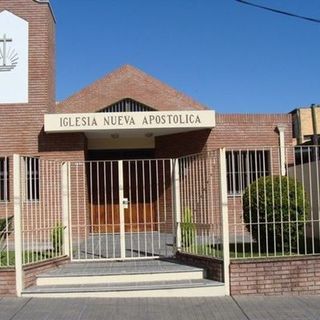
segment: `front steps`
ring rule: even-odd
[[[22,293],[22,297],[108,297],[112,298],[149,297],[198,297],[221,296],[225,295],[225,288],[223,283],[218,282],[205,279],[205,273],[203,269],[193,267],[180,264],[173,260],[140,260],[136,261],[110,262],[72,263],[60,267],[37,277],[37,285],[26,289]]]

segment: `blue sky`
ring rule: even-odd
[[[226,113],[269,113],[288,112],[297,107],[320,102],[320,24],[300,20],[272,13],[240,4],[232,0],[51,0],[57,21],[57,100],[61,101],[82,88],[124,64],[131,64],[219,112]],[[320,0],[249,0],[256,3],[269,6],[303,15],[320,18]]]

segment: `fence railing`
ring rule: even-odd
[[[222,221],[219,194],[219,150],[183,157],[179,159],[180,191],[181,223],[181,252],[198,255],[209,256],[219,258],[223,258],[222,233]]]
[[[28,157],[20,156],[20,194],[21,220],[21,243],[22,265],[27,265],[55,258],[64,256],[64,240],[65,226],[63,223],[62,182],[62,163],[56,161],[44,160],[34,157]]]
[[[229,215],[230,257],[238,259],[245,258],[257,258],[320,254],[320,248],[320,171],[320,155],[318,147],[309,146],[304,147],[270,148],[264,148],[249,150],[226,150],[227,170],[228,204]]]
[[[10,172],[10,162],[11,158],[8,156],[0,156],[0,267],[7,267],[14,266],[14,235],[13,218],[13,214],[11,205],[10,200],[10,186],[9,182]]]
[[[71,223],[71,243],[73,260],[106,260],[129,259],[141,259],[172,255],[173,229],[171,194],[169,188],[171,180],[170,159],[153,159],[151,160],[132,160],[86,161],[70,162],[70,187],[71,203],[70,207]]]

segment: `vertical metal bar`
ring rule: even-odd
[[[229,232],[228,209],[227,185],[226,176],[226,154],[225,149],[220,149],[220,193],[221,211],[223,223],[223,243],[224,277],[224,281],[225,285],[226,295],[230,295],[230,281],[229,268],[230,263],[229,240]]]
[[[112,244],[113,258],[115,258],[115,228],[114,203],[114,190],[113,173],[114,168],[113,165],[113,161],[111,161],[110,164],[110,173],[111,177],[110,181],[111,185],[111,199],[112,217]],[[117,166],[116,167],[119,171],[119,167]]]
[[[81,254],[80,243],[80,234],[81,230],[80,219],[80,199],[79,194],[80,196],[79,179],[79,168],[80,164],[76,163],[74,165],[75,174],[76,178],[75,185],[76,183],[75,191],[76,195],[75,199],[76,203],[77,223],[76,232],[77,232],[76,237],[77,235],[77,244],[76,249],[77,247],[77,258],[80,259],[81,257],[80,252]],[[74,226],[72,224],[72,220],[69,226],[70,227],[71,226],[70,231],[69,229],[70,239],[72,242],[72,231]],[[71,164],[69,162],[70,174],[73,172]],[[72,244],[70,248],[73,248]],[[85,211],[85,208],[82,209]],[[86,238],[85,241],[87,241]],[[63,167],[62,170],[63,172]]]
[[[124,222],[125,224],[124,209],[123,199],[124,197],[123,174],[123,161],[121,160],[119,161],[118,162],[118,168],[119,196],[120,226],[120,254],[122,259],[124,259],[126,255],[125,252],[126,248],[125,247],[125,229]]]
[[[319,148],[317,147],[315,147],[316,156],[316,160],[315,164],[316,168],[316,187],[317,201],[316,206],[317,210],[317,214],[316,219],[314,215],[312,217],[313,220],[317,220],[318,220],[318,239],[320,239],[320,199],[319,180]],[[311,222],[314,223],[315,223],[315,221]],[[314,240],[315,242],[315,239]]]
[[[22,237],[21,239],[22,231],[22,220],[21,201],[22,203],[21,194],[21,159],[19,155],[15,154],[13,156],[13,173],[14,205],[14,222],[15,244],[15,259],[16,281],[16,290],[17,296],[21,296],[24,281],[23,277],[22,260]]]
[[[135,181],[136,199],[136,206],[137,224],[137,237],[138,253],[138,257],[140,257],[140,218],[139,203],[138,178],[138,164],[136,159],[135,162]]]
[[[149,198],[150,214],[150,218],[151,236],[151,255],[154,256],[154,244],[153,223],[153,200],[152,187],[153,183],[152,178],[152,172],[151,168],[152,164],[151,160],[148,160],[149,172]]]
[[[313,204],[313,192],[312,173],[312,164],[313,164],[312,160],[314,160],[314,151],[311,149],[315,147],[308,147],[308,160],[309,178],[308,176],[309,181],[309,185],[310,203],[310,211],[311,215],[310,219],[311,225],[311,236],[312,254],[316,253],[315,252],[314,239],[314,226],[312,216],[314,211]],[[311,160],[310,155],[312,152],[312,158]],[[306,233],[305,236],[306,237],[307,237]]]
[[[109,250],[108,245],[109,247],[108,240],[108,220],[107,201],[108,203],[107,196],[107,190],[106,171],[106,161],[103,162],[104,168],[104,205],[105,229],[104,227],[105,239],[106,253],[106,258],[109,258]]]
[[[237,192],[236,175],[237,175],[236,168],[236,166],[235,153],[233,149],[230,154],[231,154],[231,163],[232,183],[233,188],[232,192],[233,210],[233,222],[234,226],[233,230],[234,234],[234,242],[235,254],[235,258],[238,258],[238,250],[237,231],[237,225],[236,206],[236,199],[235,197]],[[237,163],[239,163],[239,159],[241,156],[241,152],[243,151],[239,150],[241,151],[236,151],[236,155],[238,160]]]
[[[9,158],[7,157],[5,157],[5,161],[3,170],[4,176],[4,189],[5,207],[6,225],[8,226],[8,211],[9,193],[8,187],[9,177],[10,176],[9,173],[10,168],[9,165]],[[6,265],[9,266],[10,265],[9,248],[9,240],[8,233],[7,233],[6,238],[6,257],[7,257],[6,261]],[[9,231],[7,226],[7,232],[8,232]]]
[[[142,173],[143,191],[143,207],[144,231],[144,242],[145,256],[147,256],[147,240],[146,235],[147,231],[146,226],[146,196],[145,175],[145,164],[144,160],[141,161],[142,165]]]
[[[83,162],[82,178],[83,182],[83,203],[84,211],[83,209],[84,221],[84,227],[85,239],[84,243],[85,249],[84,247],[85,253],[85,254],[84,258],[87,259],[88,255],[88,227],[87,223],[90,218],[88,210],[88,204],[87,202],[90,198],[89,194],[87,194],[86,190],[89,190],[85,187],[87,186],[86,181],[86,174],[87,166],[85,162]],[[80,246],[79,245],[79,250],[81,250]]]
[[[132,209],[132,199],[131,194],[132,190],[131,183],[132,174],[131,169],[132,161],[128,160],[127,162],[128,168],[128,189],[129,187],[128,194],[129,205],[130,225],[130,241],[131,253],[131,257],[133,257],[133,228]]]
[[[59,228],[58,213],[59,215],[57,208],[57,180],[56,182],[57,177],[56,166],[55,162],[51,162],[51,163],[53,167],[53,175],[52,179],[54,200],[54,216],[53,214],[54,222],[53,226],[51,233],[56,233],[55,242],[56,240],[55,257],[59,256],[60,252],[58,251],[61,249],[59,245],[60,236]]]
[[[49,166],[47,162],[45,162],[46,180],[46,202],[45,200],[46,206],[46,219],[45,223],[46,235],[48,247],[50,246],[51,249],[50,229],[50,219],[51,215],[50,202],[50,194],[49,177],[51,176],[49,170]]]
[[[270,167],[271,185],[272,204],[272,218],[273,244],[273,253],[275,257],[276,255],[276,234],[275,216],[275,203],[274,184],[274,169],[273,158],[274,158],[273,154],[273,150],[271,147],[269,152],[270,154]]]
[[[90,168],[90,191],[89,195],[90,203],[90,209],[91,223],[90,221],[91,229],[91,247],[92,251],[91,256],[92,259],[95,259],[95,255],[94,240],[94,232],[95,234],[94,227],[93,208],[94,208],[93,203],[93,173],[92,166],[93,162],[91,161],[89,162]]]
[[[175,234],[176,240],[176,250],[179,251],[181,250],[181,213],[180,192],[180,181],[179,164],[179,160],[174,158],[171,162],[172,181],[171,185],[173,186],[173,195],[174,211],[176,230]]]
[[[160,185],[159,176],[159,162],[162,160],[156,160],[156,196],[157,214],[157,224],[158,242],[158,248],[159,256],[162,252],[160,251],[162,250],[161,245],[161,231],[160,212],[160,202],[159,183]],[[165,189],[163,192],[163,197],[165,197]],[[164,161],[163,159],[162,162]]]
[[[44,185],[43,172],[44,164],[43,160],[39,160],[39,166],[41,169],[42,170],[39,169],[39,196],[40,200],[39,205],[39,220],[40,232],[40,236],[42,247],[44,244],[44,234],[43,223],[45,219],[44,218],[44,202],[43,191]],[[42,248],[42,250],[46,250],[46,248]]]
[[[35,171],[34,186],[35,199],[34,206],[34,223],[31,227],[35,230],[32,232],[35,232],[35,252],[39,252],[39,234],[38,217],[39,213],[38,212],[38,208],[40,204],[40,199],[39,199],[37,190],[38,186],[38,181],[36,175],[36,170],[37,168],[38,172],[39,175],[40,159],[33,158]],[[45,258],[42,258],[37,255],[35,258],[36,263],[38,260],[42,260]],[[38,166],[36,169],[36,164],[38,164]]]
[[[64,231],[63,236],[64,252],[68,257],[70,254],[70,248],[69,235],[70,231],[69,218],[70,213],[69,210],[69,199],[70,195],[69,190],[69,177],[68,177],[70,170],[70,163],[66,162],[64,162],[61,166],[61,171],[62,193],[62,227],[65,228]],[[77,204],[77,210],[78,226],[79,224],[79,210],[78,199],[76,200]],[[78,196],[78,175],[76,172],[77,194]],[[78,238],[79,240],[79,235]],[[79,253],[79,248],[78,251]]]
[[[238,165],[239,171],[239,190],[241,195],[240,198],[240,205],[242,209],[243,207],[243,194],[244,188],[243,173],[245,172],[244,167],[246,166],[242,163],[244,162],[246,157],[244,156],[245,154],[243,150],[242,153],[240,149],[240,155],[238,163],[239,163],[239,167]],[[244,214],[242,213],[240,220],[241,222],[242,230],[242,255],[243,259],[246,255],[245,240],[245,229]]]
[[[97,194],[94,196],[97,196],[98,214],[98,245],[99,259],[101,259],[101,219],[100,200],[100,163],[99,160],[96,164],[96,171],[97,169],[96,176],[97,176],[96,185]]]

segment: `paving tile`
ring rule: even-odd
[[[320,320],[320,305],[312,307],[304,302],[298,297],[289,297],[279,296],[277,297],[236,297],[235,299],[250,320],[284,320],[288,319],[293,320]]]

